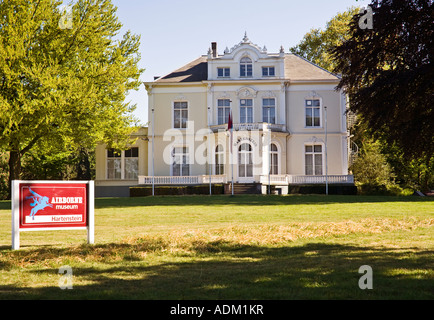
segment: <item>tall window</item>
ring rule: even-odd
[[[278,173],[278,150],[276,145],[275,144],[271,144],[270,147],[270,174],[275,175],[279,174]]]
[[[216,148],[215,153],[215,173],[216,175],[220,175],[224,174],[224,150],[222,145],[218,145]]]
[[[240,145],[239,150],[238,157],[239,177],[243,178],[248,177],[253,177],[253,169],[252,152],[252,148],[250,144],[248,143],[244,143]]]
[[[240,102],[240,123],[253,123],[253,100],[251,99],[241,99]]]
[[[307,99],[309,100],[305,100],[305,115],[306,113],[305,123],[306,127],[320,127],[320,100],[318,99]]]
[[[223,124],[228,123],[228,121],[230,110],[230,99],[218,99],[217,103],[218,103],[217,109],[218,111],[218,123],[219,125]]]
[[[172,154],[173,156],[172,171],[172,175],[175,176],[189,176],[189,162],[188,147],[175,147]]]
[[[174,128],[185,128],[187,127],[188,115],[188,103],[186,102],[174,102]]]
[[[117,151],[113,149],[107,149],[107,179],[122,179],[133,180],[137,179],[138,175],[138,148],[134,147],[124,151]]]
[[[322,155],[322,145],[306,145],[305,148],[305,174],[308,175],[321,175],[323,174]]]
[[[252,60],[248,57],[243,57],[240,61],[240,77],[252,77],[253,72]]]
[[[125,156],[125,179],[134,180],[138,178],[138,148],[136,147],[125,151],[124,158]]]
[[[121,152],[118,152],[113,149],[108,149],[107,152],[107,178],[110,179],[121,179],[122,172],[121,169]]]
[[[275,123],[275,99],[273,98],[264,98],[263,101],[263,122],[270,123]]]

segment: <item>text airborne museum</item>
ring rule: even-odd
[[[118,154],[99,145],[97,149],[96,188],[100,195],[116,192],[125,193],[128,186],[139,185],[172,185],[195,184],[226,183],[253,183],[261,186],[264,193],[269,183],[285,194],[290,184],[324,184],[327,178],[327,183],[353,183],[353,177],[348,174],[348,147],[349,141],[346,118],[347,103],[345,95],[335,89],[339,81],[339,77],[296,55],[284,52],[282,47],[278,53],[269,53],[266,48],[255,45],[245,36],[239,44],[218,54],[217,43],[212,43],[207,55],[203,55],[169,74],[145,83],[148,94],[148,112],[149,126],[137,132],[138,140],[131,148]],[[232,130],[227,131],[229,116],[232,123]]]

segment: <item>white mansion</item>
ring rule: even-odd
[[[142,137],[132,148],[117,155],[100,145],[97,150],[97,166],[96,187],[106,187],[144,185],[170,185],[224,183],[255,183],[262,186],[262,193],[266,192],[268,185],[272,185],[283,193],[287,193],[288,185],[297,184],[353,183],[353,177],[348,174],[348,148],[349,140],[346,121],[347,102],[344,93],[335,90],[339,77],[296,55],[284,52],[282,47],[278,53],[269,53],[266,48],[255,45],[245,35],[241,42],[230,49],[226,48],[222,54],[218,53],[217,44],[213,42],[207,54],[172,72],[145,84],[148,94],[150,126],[137,134]],[[228,131],[228,122],[232,122],[232,129]]]

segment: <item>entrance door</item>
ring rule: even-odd
[[[253,161],[252,157],[253,155],[252,150],[252,146],[248,143],[244,143],[239,146],[238,151],[238,174],[239,182],[245,183],[249,182],[253,182]]]

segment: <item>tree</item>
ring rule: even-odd
[[[349,24],[353,16],[359,12],[358,8],[353,7],[342,13],[339,13],[328,22],[324,31],[318,28],[312,29],[305,35],[300,43],[289,49],[292,53],[296,54],[308,60],[329,71],[333,71],[335,68],[335,63],[332,58],[330,50],[336,46],[341,44],[344,40],[348,39],[350,35],[350,29]]]
[[[432,103],[434,99],[433,40],[433,0],[373,0],[370,5],[373,15],[373,29],[363,29],[359,27],[359,20],[365,18],[363,13],[354,16],[350,24],[350,38],[332,50],[333,59],[336,64],[335,70],[343,73],[338,88],[348,93],[351,110],[361,115],[375,136],[400,149],[406,159],[426,159],[428,167],[434,155],[434,108]]]
[[[393,175],[389,164],[387,163],[386,158],[381,152],[381,148],[379,142],[370,141],[368,140],[363,143],[361,153],[355,161],[351,168],[358,183],[372,185],[384,185],[386,186],[392,183]]]
[[[138,68],[139,54],[139,37],[127,32],[122,38],[117,39],[121,25],[116,16],[116,9],[109,0],[79,0],[72,6],[71,19],[66,27],[63,22],[65,17],[60,9],[62,1],[52,0],[5,0],[0,2],[0,148],[9,152],[9,181],[20,178],[22,157],[36,146],[46,153],[57,153],[95,147],[97,142],[103,142],[115,146],[124,146],[135,121],[132,112],[135,107],[124,101],[129,90],[137,89],[140,84],[139,78],[143,70]]]

